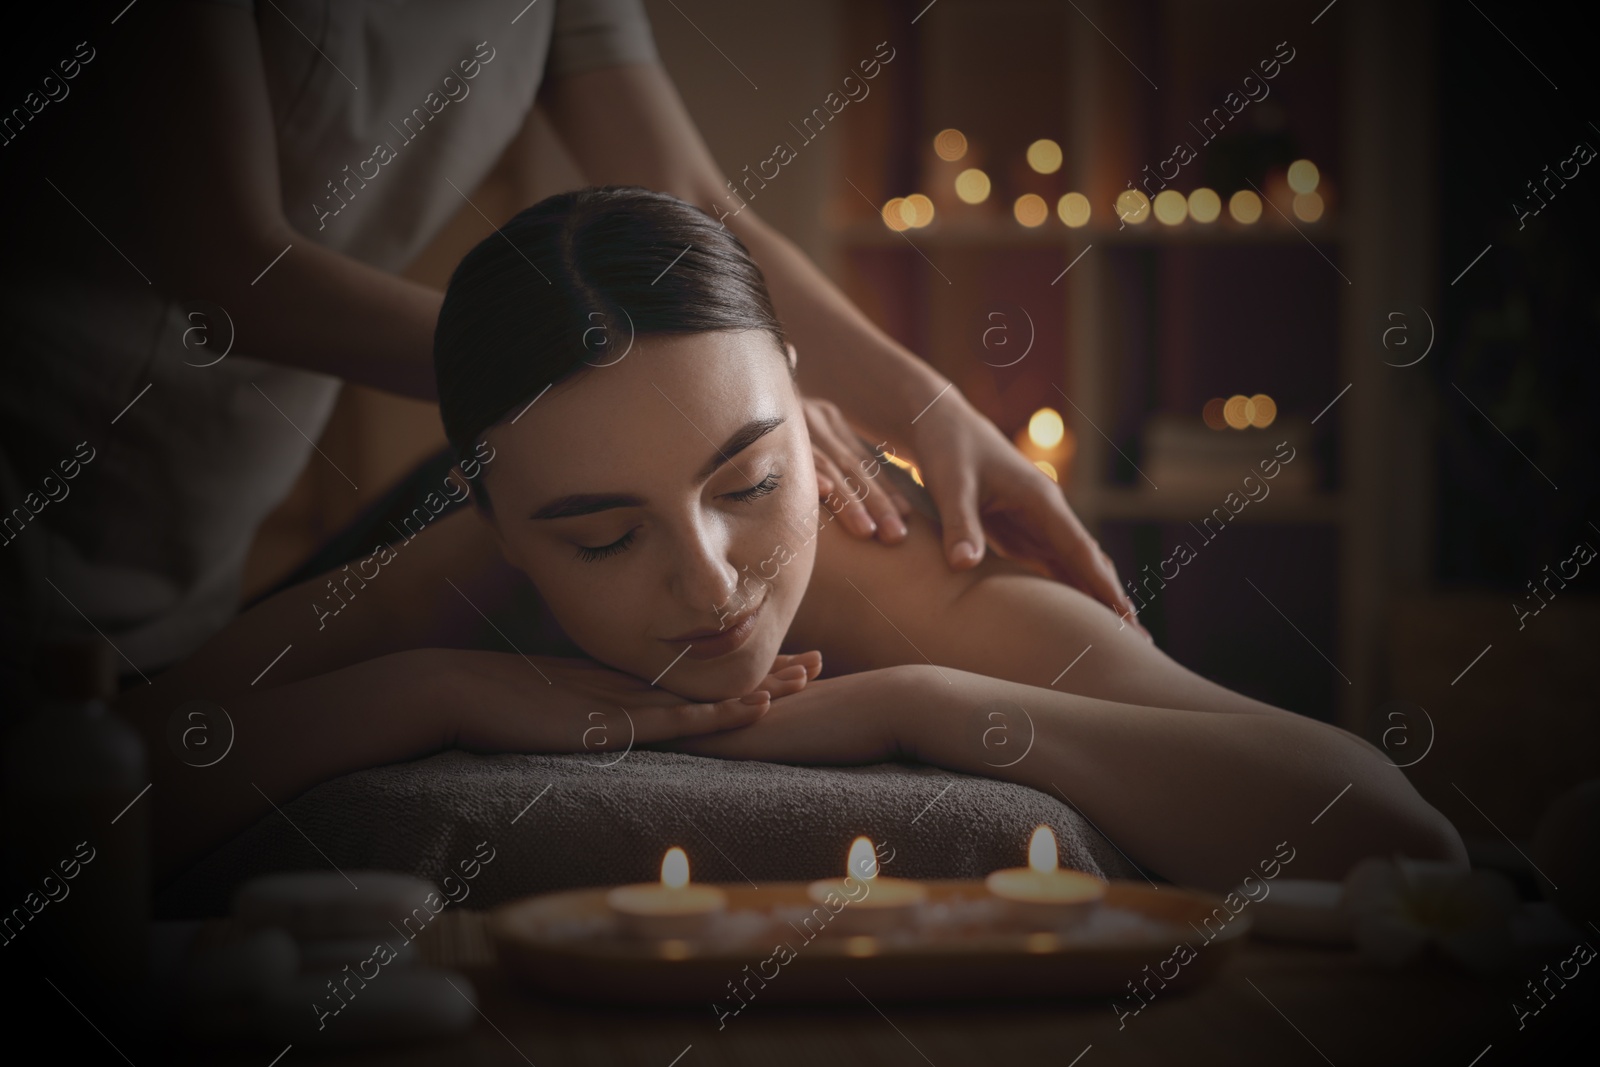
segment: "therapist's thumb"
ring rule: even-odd
[[[979,515],[977,482],[972,473],[959,467],[936,481],[929,478],[927,488],[938,511],[943,529],[944,548],[947,560],[953,569],[967,569],[976,565],[983,557],[985,541]]]

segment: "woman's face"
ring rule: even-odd
[[[718,700],[750,692],[768,672],[807,587],[814,561],[818,495],[805,419],[784,358],[766,333],[740,331],[672,337],[639,337],[627,356],[613,365],[596,367],[553,387],[515,419],[492,428],[485,436],[497,458],[483,473],[505,558],[528,575],[568,635],[593,658],[692,700]]]

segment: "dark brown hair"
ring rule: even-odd
[[[528,405],[548,387],[571,376],[618,362],[638,337],[755,329],[769,334],[782,355],[786,342],[760,271],[739,239],[701,210],[675,197],[635,187],[590,187],[552,196],[526,209],[468,253],[451,276],[434,334],[434,360],[440,409],[446,433],[459,455],[468,456],[485,430]]]

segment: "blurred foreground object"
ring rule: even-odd
[[[11,884],[24,891],[22,906],[12,908],[5,917],[6,940],[29,938],[34,953],[58,969],[96,980],[99,995],[133,989],[146,975],[150,898],[148,802],[141,794],[149,785],[143,744],[135,731],[107,708],[115,690],[115,671],[108,647],[100,642],[73,641],[45,646],[34,666],[39,696],[37,706],[10,738],[6,760],[6,835]]]

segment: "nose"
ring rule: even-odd
[[[710,613],[729,602],[737,591],[738,571],[729,559],[729,533],[719,522],[702,520],[686,522],[680,535],[670,580],[672,595],[698,612]]]

